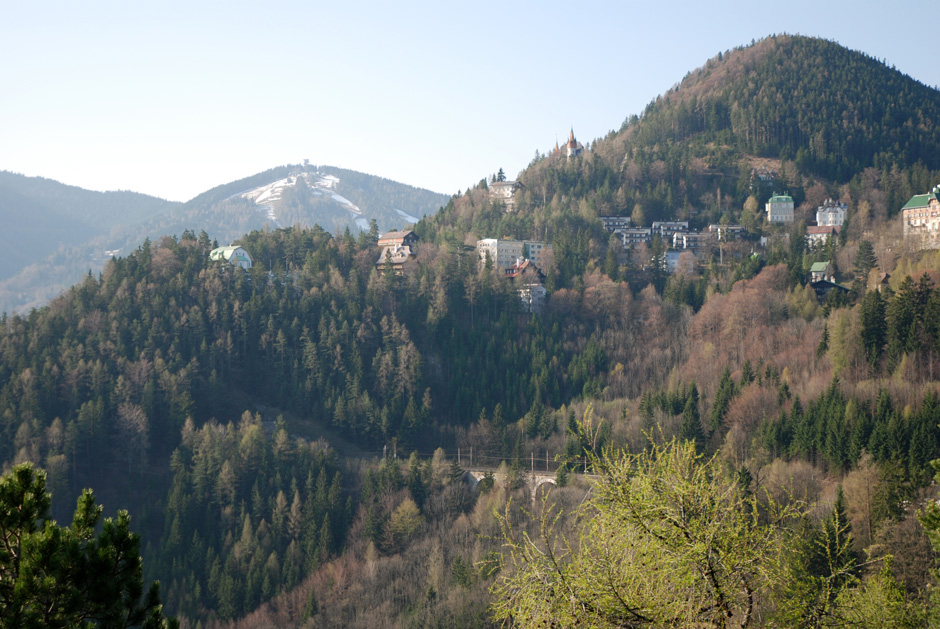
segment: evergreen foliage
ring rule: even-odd
[[[119,512],[116,520],[106,517],[96,535],[103,507],[96,505],[91,491],[87,490],[81,495],[70,527],[60,528],[49,516],[50,497],[46,490],[46,474],[26,463],[14,467],[0,479],[0,628],[72,627],[81,626],[162,628],[179,626],[177,621],[163,618],[158,582],[153,583],[145,596],[139,537],[130,531],[130,519],[126,511]]]

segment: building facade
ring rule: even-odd
[[[718,224],[710,224],[708,227],[708,232],[716,234],[718,240],[723,241],[734,240],[741,239],[747,232],[746,228],[742,225],[734,225],[730,224],[726,225]]]
[[[504,270],[518,263],[522,260],[529,260],[538,268],[544,268],[549,263],[552,250],[551,245],[538,241],[525,241],[498,239],[482,239],[477,242],[477,251],[482,262],[489,258],[497,268]]]
[[[807,244],[811,247],[822,244],[824,245],[827,239],[831,237],[834,238],[838,237],[841,228],[838,226],[808,226],[806,237]]]
[[[841,227],[845,220],[847,214],[848,206],[845,204],[828,198],[824,204],[818,207],[816,213],[816,221],[818,226],[833,227]]]
[[[794,203],[792,198],[788,195],[779,195],[775,193],[765,205],[768,223],[792,223],[794,219]]]
[[[584,149],[583,145],[578,141],[576,139],[573,133],[573,127],[570,132],[568,141],[560,147],[557,143],[553,151],[553,156],[559,156],[563,155],[567,160],[580,154]]]
[[[650,228],[631,227],[627,228],[619,229],[615,231],[620,237],[623,243],[625,249],[643,243],[649,244],[652,239],[652,232]]]
[[[707,249],[713,246],[715,242],[715,235],[710,232],[678,232],[673,234],[672,242],[674,249],[691,249],[696,250]]]
[[[671,239],[675,234],[689,231],[689,221],[656,221],[652,223],[651,228],[653,234],[658,233],[664,241]]]
[[[417,242],[418,238],[414,231],[410,230],[404,231],[396,231],[388,232],[380,236],[376,244],[380,247],[389,247],[397,245],[402,246],[412,246]]]
[[[903,234],[905,238],[913,242],[916,247],[923,249],[935,249],[940,248],[940,200],[938,200],[938,191],[936,187],[930,193],[913,196],[902,209]]]
[[[515,200],[515,193],[525,187],[519,181],[497,181],[489,184],[489,192],[490,198],[494,201],[499,201],[505,204],[507,212],[514,210]]]
[[[506,269],[506,276],[513,284],[526,311],[537,313],[541,311],[546,298],[546,290],[543,285],[544,275],[530,260],[523,260]]]
[[[631,218],[623,216],[601,216],[600,219],[606,231],[610,232],[614,232],[619,229],[629,228],[631,225]]]
[[[235,245],[219,247],[211,251],[209,256],[212,261],[224,260],[234,265],[246,270],[251,268],[252,264],[252,259],[248,252],[242,247]]]

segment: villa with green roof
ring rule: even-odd
[[[252,260],[247,251],[240,246],[234,245],[219,247],[211,251],[209,256],[211,261],[226,261],[245,270],[250,269],[252,265]]]
[[[904,237],[913,241],[916,246],[922,249],[935,249],[940,248],[940,201],[938,201],[938,186],[928,193],[913,196],[901,210]]]
[[[765,206],[768,222],[773,223],[791,223],[794,219],[794,203],[792,197],[788,195],[779,195],[775,192]]]
[[[828,261],[814,262],[810,269],[811,282],[814,282],[822,280],[833,281],[833,269],[831,263]]]

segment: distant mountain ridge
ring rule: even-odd
[[[19,311],[41,305],[89,272],[100,273],[109,255],[125,255],[147,238],[203,231],[223,245],[257,229],[319,225],[332,234],[369,229],[370,220],[375,220],[381,230],[397,229],[439,209],[447,200],[448,196],[354,171],[327,166],[284,165],[213,188],[182,204],[131,192],[94,192],[39,177],[29,177],[0,171],[0,218],[6,228],[0,234],[0,242],[10,254],[0,265],[0,312]]]
[[[73,245],[109,232],[116,223],[133,224],[168,211],[176,204],[162,199],[128,191],[95,192],[40,177],[29,177],[0,170],[0,220],[4,226],[0,233],[0,245],[10,254],[0,261],[0,280],[11,277],[24,267],[37,262],[60,247]]]

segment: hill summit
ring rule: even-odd
[[[699,145],[713,142],[759,156],[793,159],[798,167],[833,180],[845,181],[864,168],[896,164],[905,168],[920,162],[932,170],[940,167],[940,92],[921,83],[865,53],[850,50],[831,40],[780,34],[717,56],[689,74],[672,90],[649,104],[641,118],[630,117],[620,132],[632,144],[689,141]]]

